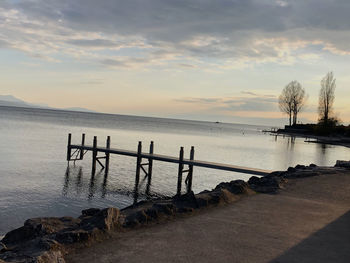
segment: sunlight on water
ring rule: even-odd
[[[73,133],[72,143],[80,143],[82,132],[86,133],[86,144],[92,144],[93,135],[98,136],[98,145],[104,146],[107,135],[111,136],[111,147],[132,150],[136,150],[138,141],[143,141],[143,148],[146,152],[152,139],[155,144],[155,153],[174,156],[178,156],[180,146],[185,146],[185,158],[189,157],[190,146],[195,146],[195,159],[273,170],[284,170],[290,166],[301,164],[334,165],[337,159],[349,159],[350,148],[304,143],[304,140],[270,136],[260,132],[263,127],[245,125],[188,121],[100,114],[0,107],[0,174],[1,178],[0,191],[0,235],[13,228],[22,225],[24,220],[31,217],[46,216],[77,216],[83,208],[113,206],[122,208],[132,203],[136,162],[135,158],[111,155],[109,175],[105,177],[103,172],[97,172],[95,176],[91,176],[91,153],[86,154],[83,161],[77,162],[75,166],[71,163],[68,170],[66,159],[67,133]],[[169,196],[176,193],[177,165],[155,161],[150,195],[159,196]],[[193,188],[195,192],[213,188],[219,182],[237,179],[249,179],[249,175],[226,172],[195,167],[194,171]],[[141,199],[146,188],[146,181],[141,179]]]

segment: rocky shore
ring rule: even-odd
[[[207,208],[234,202],[246,196],[260,193],[275,194],[292,179],[315,176],[327,174],[344,173],[344,170],[350,169],[350,162],[338,161],[335,167],[319,167],[315,165],[290,167],[287,171],[279,172],[274,172],[264,177],[252,177],[246,182],[239,180],[219,184],[212,191],[204,191],[197,194],[191,193],[160,200],[144,201],[121,210],[115,208],[97,209],[93,208],[84,210],[79,218],[66,217],[36,218],[27,220],[22,227],[11,231],[5,235],[0,244],[0,262],[65,262],[64,256],[72,250],[82,246],[88,246],[94,243],[108,238],[111,233],[126,231],[147,224],[151,224],[185,215],[189,215]]]

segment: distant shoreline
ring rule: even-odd
[[[266,131],[264,132],[268,132],[272,135],[284,135],[292,137],[304,138],[306,143],[315,143],[333,145],[339,146],[343,146],[349,148],[350,148],[350,139],[346,137],[340,136],[324,136],[314,135],[306,133],[295,132],[291,132],[284,129],[279,129],[275,131],[271,130],[272,131]]]

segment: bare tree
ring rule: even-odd
[[[296,81],[292,81],[290,84],[292,88],[292,92],[293,112],[293,125],[297,124],[297,117],[299,112],[301,111],[305,104],[307,98],[305,94],[305,91],[302,87],[300,83]]]
[[[305,104],[306,100],[305,90],[302,87],[300,83],[296,81],[292,81],[283,89],[282,93],[279,97],[279,107],[282,112],[288,114],[289,118],[289,125],[291,126],[293,121],[294,126],[297,122],[297,118],[298,114],[301,110]]]
[[[293,106],[291,90],[288,85],[282,90],[281,96],[280,94],[279,99],[279,107],[281,111],[289,116],[289,126],[291,126],[292,120]]]
[[[336,84],[335,82],[336,80],[333,75],[333,72],[328,72],[326,76],[321,80],[321,87],[319,97],[319,106],[318,108],[320,121],[327,125],[333,110],[333,105],[335,97],[334,92],[335,92]]]

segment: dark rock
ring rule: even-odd
[[[145,212],[146,216],[150,219],[152,220],[157,219],[159,215],[158,214],[158,210],[154,208],[148,208],[150,209],[146,209]]]
[[[45,250],[58,250],[61,246],[61,244],[56,241],[56,240],[48,238],[43,238],[39,240],[39,247],[44,249]]]
[[[309,165],[309,167],[313,168],[317,167],[317,165],[312,163],[312,164]]]
[[[248,190],[249,186],[246,181],[240,180],[235,180],[228,183],[220,183],[220,184],[216,186],[214,190],[222,189],[226,189],[230,192],[234,194],[243,194],[247,193],[247,188]]]
[[[97,214],[101,211],[101,209],[95,208],[89,208],[91,209],[82,210],[82,216],[93,216]]]
[[[55,218],[38,218],[30,219],[26,220],[23,226],[17,229],[11,231],[6,234],[2,241],[6,244],[17,243],[23,242],[34,238],[39,237],[57,232],[65,228],[72,228],[77,227],[80,220],[70,217]]]
[[[61,232],[56,234],[56,240],[63,244],[69,244],[87,241],[91,238],[92,234],[93,231],[89,231],[91,232],[81,229],[76,229],[76,230]]]
[[[300,170],[304,169],[307,167],[304,165],[299,165],[299,164],[295,166],[295,169]]]
[[[319,172],[311,170],[301,170],[303,171],[299,171],[294,173],[288,173],[284,175],[284,178],[288,179],[295,178],[300,178],[316,176],[320,174]]]
[[[260,177],[252,176],[248,181],[249,186],[255,191],[257,192],[264,193],[274,193],[279,189],[283,187],[287,180],[283,178],[270,175],[266,175],[268,176]]]
[[[296,169],[294,167],[290,167],[286,170],[289,172],[296,172]]]
[[[198,208],[198,206],[196,198],[192,190],[191,192],[178,196],[174,196],[172,200],[172,202],[176,208],[176,209],[189,208]]]
[[[341,160],[337,160],[335,166],[335,167],[350,168],[350,161]]]
[[[205,207],[219,204],[221,200],[219,191],[213,192],[215,191],[211,191],[211,192],[197,194],[196,196],[197,202],[198,207]]]
[[[80,217],[81,220],[80,225],[84,230],[91,230],[95,228],[96,227],[101,230],[110,230],[114,228],[118,223],[119,213],[120,213],[118,209],[116,208],[107,208],[97,212],[92,216]]]
[[[152,208],[153,208],[159,212],[157,213],[162,213],[168,215],[174,215],[175,207],[172,203],[156,203],[154,204],[153,204]]]
[[[1,242],[0,243],[0,252],[3,252],[7,250],[7,248],[5,244]]]
[[[275,171],[269,174],[271,176],[282,177],[285,173],[286,175],[286,171]]]
[[[130,214],[131,215],[126,216],[123,227],[133,227],[147,222],[147,216],[145,212],[146,211],[141,210]]]

